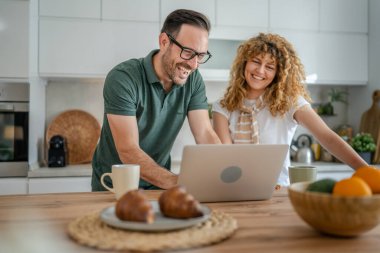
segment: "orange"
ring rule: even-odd
[[[356,177],[358,177],[364,180],[369,186],[374,194],[376,193],[380,193],[380,170],[376,169],[375,167],[369,166],[363,166],[359,168],[358,168],[354,174],[351,176]]]
[[[345,179],[341,180],[336,183],[333,189],[333,195],[338,196],[368,196],[372,195],[371,189],[370,188],[366,182],[362,179],[358,177],[352,177]]]

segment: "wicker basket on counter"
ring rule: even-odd
[[[68,110],[60,114],[55,118],[52,121],[49,125],[46,132],[46,139],[47,147],[50,140],[54,135],[59,135],[65,138],[67,147],[67,164],[82,164],[91,162],[93,154],[97,144],[100,134],[100,126],[97,120],[89,113],[81,110]]]

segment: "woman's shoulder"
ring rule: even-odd
[[[217,112],[223,115],[228,119],[230,118],[232,112],[228,111],[226,107],[223,106],[221,102],[222,100],[222,98],[220,98],[214,102],[212,106],[212,110],[213,112]]]
[[[221,103],[222,99],[223,98],[220,98],[218,99],[212,103],[212,107],[213,111],[224,110],[222,111],[227,111],[227,109],[223,107]]]
[[[306,98],[301,95],[298,95],[293,101],[289,108],[288,109],[285,113],[286,116],[292,119],[295,112],[301,108],[305,106],[310,106],[310,104],[306,99]]]
[[[302,95],[299,95],[296,99],[295,105],[293,105],[297,108],[301,107],[305,105],[310,105],[310,101],[309,103]]]

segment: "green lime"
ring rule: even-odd
[[[334,186],[336,182],[336,180],[332,179],[320,179],[322,180],[318,180],[308,185],[308,186],[306,190],[308,191],[317,192],[332,193],[333,191]]]

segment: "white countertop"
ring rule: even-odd
[[[302,165],[313,166],[317,167],[317,171],[320,173],[327,172],[353,172],[354,170],[349,166],[345,164],[341,163],[322,162],[317,162],[319,161],[315,162],[311,163],[313,164],[308,164],[293,162],[290,164],[293,166],[298,166]]]
[[[28,175],[29,178],[57,177],[90,177],[92,174],[92,167],[90,163],[86,164],[76,165],[70,165],[65,167],[59,168],[49,168],[45,167],[39,168],[33,168],[29,170]],[[293,163],[291,165],[309,165],[317,167],[318,173],[345,172],[351,172],[355,171],[346,164],[338,163],[315,162],[311,164]],[[178,174],[180,171],[180,161],[172,161],[172,172]],[[376,167],[380,168],[379,164],[376,165]]]
[[[28,173],[28,177],[31,178],[52,177],[90,177],[92,174],[92,167],[91,162],[87,164],[73,165],[69,165],[65,167],[53,168],[44,167],[40,168],[34,168],[29,170]]]

